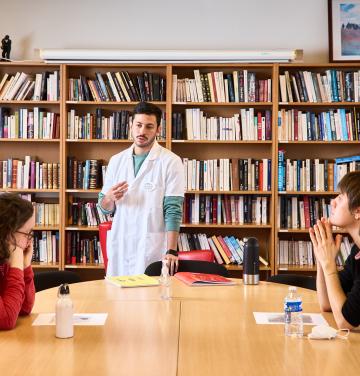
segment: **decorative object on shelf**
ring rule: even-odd
[[[131,50],[109,49],[40,49],[40,58],[48,62],[70,62],[74,63],[91,62],[99,62],[103,63],[112,62],[119,62],[123,63],[134,62],[159,63],[166,63],[173,62],[178,63],[187,62],[198,63],[203,62],[207,63],[212,62],[226,63],[247,62],[260,62],[264,63],[275,62],[289,62],[302,60],[303,55],[302,50],[252,50],[248,51],[234,50]]]
[[[5,35],[5,36],[2,40],[1,44],[2,54],[2,61],[8,61],[10,60],[11,42],[9,35]]]
[[[360,0],[328,0],[328,20],[329,24],[328,28],[329,32],[329,62],[349,62],[360,61]]]

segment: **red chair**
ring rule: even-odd
[[[214,253],[210,250],[193,250],[191,251],[183,251],[179,252],[179,260],[186,260],[201,261],[214,262]],[[99,234],[101,249],[104,261],[105,271],[106,271],[108,262],[106,245],[107,237],[107,231],[111,229],[112,225],[112,222],[104,222],[99,225]]]
[[[194,250],[190,251],[179,251],[179,260],[184,260],[201,261],[214,262],[214,253],[210,250]]]
[[[106,222],[99,224],[99,233],[100,243],[102,254],[104,260],[105,272],[107,269],[107,264],[108,262],[106,245],[107,239],[107,231],[111,229],[112,225],[112,222],[108,221],[110,222]]]

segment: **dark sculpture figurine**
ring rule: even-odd
[[[10,60],[11,42],[9,35],[5,35],[1,42],[2,56],[2,60]]]

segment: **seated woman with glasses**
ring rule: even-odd
[[[0,329],[11,329],[15,327],[18,316],[30,314],[34,303],[35,296],[35,292],[31,262],[33,251],[33,236],[32,229],[35,224],[35,219],[33,207],[31,202],[21,199],[17,194],[8,193],[0,194]]]

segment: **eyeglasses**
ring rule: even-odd
[[[33,239],[34,237],[34,233],[35,232],[31,231],[28,233],[20,231],[15,231],[15,232],[26,236],[29,241]]]

